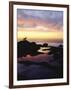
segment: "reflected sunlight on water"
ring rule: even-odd
[[[49,47],[41,47],[38,51],[38,52],[45,53],[45,54],[51,51],[49,49],[51,48]]]

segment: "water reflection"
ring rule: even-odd
[[[37,51],[45,54],[47,54],[49,51],[50,53],[50,47],[39,47],[41,48]]]

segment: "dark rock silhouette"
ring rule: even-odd
[[[45,43],[44,42],[43,47],[48,47],[48,45],[49,44]]]
[[[51,46],[50,49],[49,55],[50,54],[56,54],[57,53],[62,55],[63,57],[63,46],[61,45],[57,46],[59,47],[55,47]]]
[[[41,54],[41,53],[37,51],[40,49],[41,45],[38,45],[34,42],[30,42],[26,40],[28,39],[24,38],[23,41],[21,41],[17,43],[17,48],[18,52],[17,53],[17,57],[20,57],[25,56],[29,54],[33,56],[36,55]]]
[[[24,37],[23,41],[18,42],[17,44],[17,48],[18,52],[17,53],[17,57],[20,57],[25,56],[29,54],[29,55],[34,56],[40,54],[45,54],[37,51],[42,47],[48,47],[48,44],[46,43],[42,44],[44,45],[38,44],[37,44],[34,42],[29,42],[26,37],[25,39]],[[57,59],[59,57],[63,57],[63,46],[61,45],[57,46],[59,47],[50,46],[50,52],[48,53],[49,55],[52,54],[54,55],[54,59]],[[49,49],[43,49],[43,51],[44,51]]]
[[[50,53],[49,51],[48,54],[46,58],[44,58],[46,61],[45,61],[40,62],[39,60],[37,61],[32,60],[30,61],[26,59],[24,62],[23,57],[21,61],[18,60],[17,69],[18,73],[17,71],[18,75],[17,73],[17,80],[27,80],[44,79],[59,78],[63,78],[63,47],[64,46],[60,45],[57,47],[53,46],[49,46],[50,47],[49,49]],[[44,45],[38,44],[37,44],[34,42],[29,42],[26,37],[25,39],[24,37],[23,41],[18,42],[17,44],[17,48],[18,52],[17,53],[17,57],[21,57],[20,58],[27,55],[35,56],[40,54],[44,54],[37,51],[42,47],[48,47],[48,45],[47,43],[42,44]],[[50,55],[52,59],[50,60],[49,61],[48,59],[48,55],[49,55]],[[47,48],[44,48],[43,51],[48,50]],[[40,58],[39,58],[40,60],[42,59]],[[47,61],[48,60],[48,61],[47,63]]]

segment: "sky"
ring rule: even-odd
[[[63,11],[59,11],[45,10],[38,10],[34,9],[36,10],[30,9],[17,9],[17,29],[18,33],[17,35],[18,41],[21,40],[26,37],[29,41],[41,42],[45,41],[43,42],[62,42],[63,40]]]

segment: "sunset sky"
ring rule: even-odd
[[[46,42],[62,42],[63,40],[63,11],[59,11],[45,10],[35,10],[31,9],[33,10],[29,9],[17,9],[17,27],[18,31],[17,35],[18,41],[19,41],[26,37],[28,41],[29,40],[30,41],[41,42],[45,41]]]

